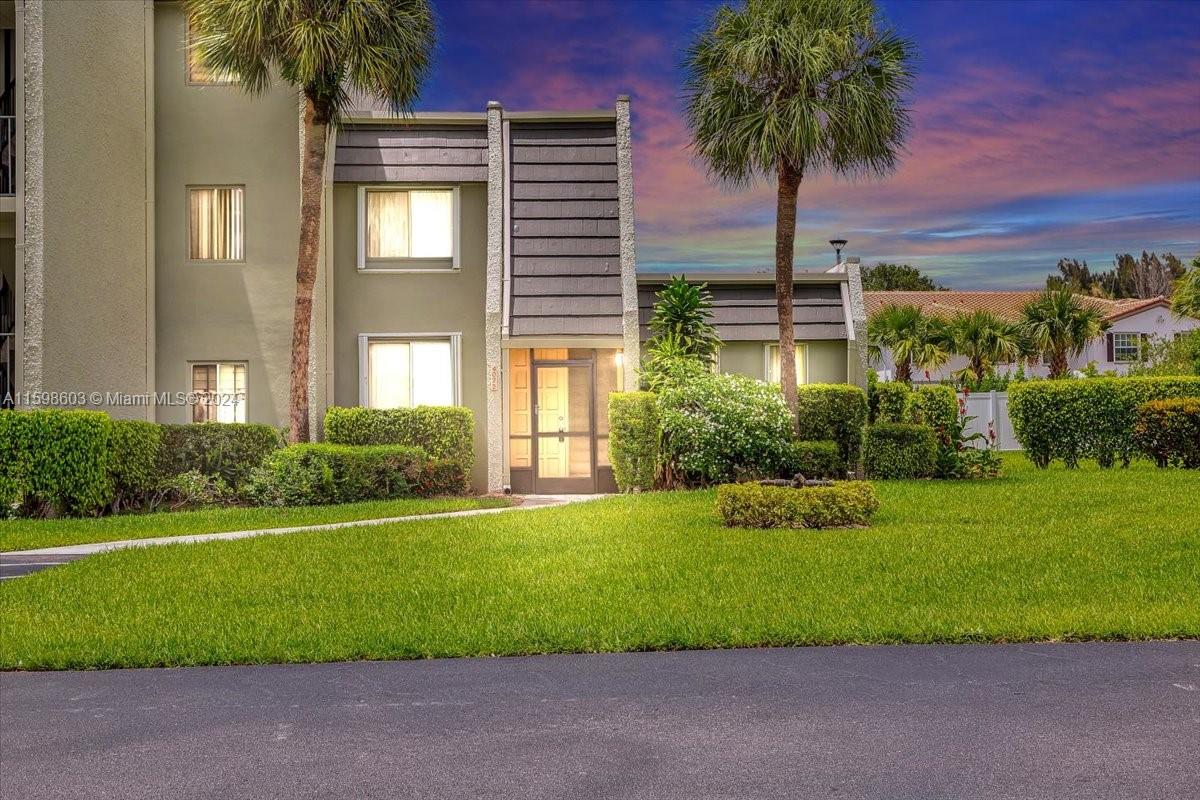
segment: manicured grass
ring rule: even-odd
[[[1200,637],[1200,474],[1139,466],[1126,470],[1036,471],[1019,457],[1007,459],[1008,477],[990,482],[879,482],[882,509],[871,529],[815,531],[728,530],[718,525],[712,492],[627,496],[560,508],[481,517],[113,553],[0,584],[0,666],[8,668],[104,667],[308,661],[808,644],[1119,639]]]
[[[279,508],[218,508],[197,511],[118,515],[98,518],[42,520],[0,520],[0,552],[76,544],[268,528],[275,528],[428,514],[473,509],[507,506],[511,503],[504,498],[449,497],[428,499],[420,498],[365,502],[340,505]]]

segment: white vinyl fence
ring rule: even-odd
[[[975,418],[969,421],[965,430],[966,434],[977,432],[988,435],[989,425],[993,427],[997,437],[995,447],[999,450],[1020,450],[1021,447],[1014,434],[1008,413],[1008,392],[981,392],[968,395],[959,394],[960,399],[966,399],[966,416]]]

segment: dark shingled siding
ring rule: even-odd
[[[511,335],[621,335],[621,304],[615,123],[512,123],[510,127],[511,167]]]
[[[487,181],[487,126],[384,125],[352,127],[339,131],[335,159],[334,180],[348,182],[439,182],[454,183]]]
[[[778,318],[773,284],[722,284],[708,286],[714,298],[713,321],[721,338],[727,342],[750,341],[770,341],[778,338]],[[802,283],[794,286],[794,327],[796,340],[836,340],[847,338],[845,320],[839,284],[816,284]],[[641,337],[644,342],[650,335],[648,324],[653,312],[655,294],[662,286],[642,284],[639,288],[639,312]]]

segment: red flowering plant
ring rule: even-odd
[[[1001,459],[995,448],[997,437],[993,426],[989,424],[987,434],[977,431],[968,433],[967,428],[975,417],[967,414],[966,399],[959,397],[958,402],[958,412],[953,421],[937,425],[935,429],[938,441],[938,448],[935,477],[949,479],[980,479],[996,477],[1000,474]]]

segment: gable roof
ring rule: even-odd
[[[889,306],[912,305],[933,316],[952,316],[960,312],[987,311],[1006,321],[1015,321],[1020,318],[1022,308],[1043,293],[1038,291],[869,291],[864,293],[868,317]],[[1170,305],[1164,297],[1114,300],[1081,295],[1079,299],[1086,306],[1094,308],[1101,312],[1106,320],[1113,321],[1152,307]]]

